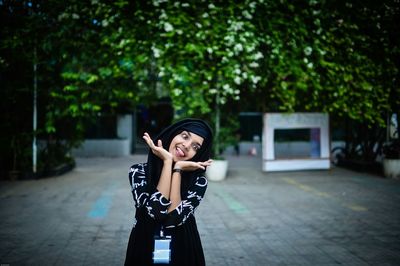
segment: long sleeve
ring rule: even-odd
[[[165,228],[171,228],[182,225],[194,212],[197,207],[198,207],[200,203],[203,198],[207,188],[208,183],[207,179],[203,176],[199,176],[183,197],[181,203],[172,211],[168,214],[164,223]]]
[[[163,196],[156,188],[151,188],[149,184],[147,174],[146,176],[147,167],[146,163],[132,165],[129,172],[129,179],[134,200],[136,209],[137,208],[145,207],[149,216],[157,220],[164,220],[168,213],[168,208],[171,203],[168,199]]]

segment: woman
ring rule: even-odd
[[[194,215],[194,211],[204,196],[207,186],[207,180],[204,176],[205,168],[211,164],[210,156],[212,141],[212,132],[210,128],[204,121],[196,119],[184,119],[170,126],[161,132],[154,143],[148,134],[144,133],[143,137],[150,149],[147,162],[133,165],[130,170],[129,177],[136,209],[136,222],[130,236],[126,256],[125,265],[151,265],[161,262],[177,265],[193,266],[198,265],[205,265],[203,250]],[[158,239],[164,234],[165,245],[160,250]],[[157,260],[160,254],[161,259]]]

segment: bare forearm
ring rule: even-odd
[[[174,172],[172,176],[171,186],[170,197],[171,204],[168,209],[168,212],[170,212],[174,210],[181,202],[181,193],[180,189],[181,185],[181,173],[177,172]]]
[[[163,167],[161,173],[161,174],[157,187],[158,190],[165,198],[170,199],[171,183],[172,161],[166,160],[165,162],[164,160]]]

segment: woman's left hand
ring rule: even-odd
[[[183,170],[181,171],[194,171],[200,169],[205,170],[206,167],[210,165],[211,165],[212,161],[211,159],[204,162],[183,161],[180,161],[176,162],[174,168],[178,168]]]
[[[152,151],[153,155],[154,154],[162,160],[165,161],[169,160],[172,161],[172,154],[165,149],[163,147],[161,140],[159,140],[157,141],[157,145],[155,145],[150,136],[147,132],[145,132],[143,138],[146,142],[149,147]]]

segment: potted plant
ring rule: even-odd
[[[215,177],[212,169],[220,165],[221,151],[227,142],[220,134],[225,128],[229,129],[222,120],[228,118],[227,109],[233,110],[226,105],[232,101],[239,101],[241,96],[247,95],[257,88],[262,76],[263,48],[258,37],[257,29],[250,19],[237,15],[245,10],[248,15],[256,14],[256,8],[250,8],[245,4],[231,5],[232,8],[225,8],[225,5],[209,4],[207,10],[197,9],[182,9],[169,5],[169,14],[179,14],[179,19],[172,15],[168,16],[161,16],[161,20],[156,20],[155,29],[161,29],[159,37],[149,42],[154,55],[151,59],[153,72],[165,88],[170,88],[170,96],[177,113],[184,113],[190,116],[207,116],[212,112],[213,118],[208,120],[214,122],[214,150],[213,163],[207,170],[210,180],[225,178],[227,170],[227,161],[222,163],[223,169],[215,171],[220,175]],[[164,7],[154,7],[154,14],[164,14]],[[197,22],[183,24],[179,22],[184,20]]]
[[[225,179],[226,178],[229,164],[228,160],[227,160],[223,158],[218,158],[220,159],[213,159],[213,161],[211,165],[207,167],[206,175],[207,177],[210,181],[221,181]]]
[[[398,138],[383,146],[383,152],[384,156],[383,163],[383,168],[385,177],[388,177],[398,179],[400,178],[400,139]]]
[[[206,174],[209,180],[214,181],[220,181],[225,179],[228,171],[229,161],[222,155],[227,146],[231,144],[235,141],[234,131],[237,126],[237,121],[229,118],[229,115],[225,116],[229,119],[223,121],[223,126],[221,126],[220,106],[217,102],[215,115],[214,120],[214,135],[213,154],[212,158],[213,162],[207,169]]]

